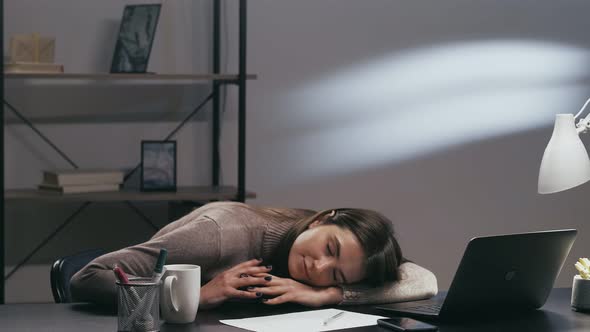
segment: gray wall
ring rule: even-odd
[[[441,290],[448,287],[468,239],[479,235],[574,227],[579,230],[578,238],[556,285],[568,287],[574,274],[573,261],[589,254],[585,207],[589,184],[553,196],[536,195],[536,179],[541,155],[551,133],[554,113],[575,113],[587,98],[590,39],[585,15],[590,5],[582,1],[517,1],[449,0],[445,1],[337,0],[310,1],[250,0],[248,11],[248,71],[260,77],[248,85],[247,185],[259,195],[253,204],[303,207],[320,209],[346,206],[376,209],[394,220],[405,256],[436,272]],[[130,167],[139,157],[139,139],[155,138],[173,125],[170,114],[181,114],[207,89],[164,90],[160,99],[148,86],[143,99],[140,87],[97,93],[96,85],[86,89],[78,83],[64,88],[84,90],[83,98],[71,93],[73,101],[45,108],[45,116],[57,112],[61,117],[45,119],[41,108],[29,103],[27,109],[44,122],[43,128],[87,167]],[[123,5],[117,1],[51,1],[6,1],[6,34],[36,29],[53,33],[58,37],[58,59],[73,71],[106,70],[112,47],[112,22],[118,20]],[[38,264],[48,263],[52,257],[88,245],[121,246],[148,238],[150,232],[123,207],[105,204],[88,213],[35,259]],[[207,68],[208,3],[172,1],[175,18],[190,11],[200,25],[161,25],[161,34],[195,42],[188,49],[181,40],[160,37],[151,66],[161,73]],[[41,168],[65,165],[19,124],[7,127],[6,184],[19,188],[37,184]],[[21,203],[8,205],[8,249],[9,263],[59,222],[73,206],[43,206]],[[196,121],[179,136],[181,146],[179,178],[180,184],[207,183],[209,171],[208,122]],[[229,89],[223,132],[223,183],[236,183],[235,89]],[[236,69],[236,2],[228,2],[228,71]],[[106,122],[97,120],[96,109],[80,109],[88,100],[101,100],[101,108],[115,114]],[[41,291],[25,292],[15,286],[9,289],[15,300],[44,301]],[[18,86],[6,89],[24,102],[35,103]],[[160,220],[165,220],[165,206],[145,206]],[[189,26],[202,35],[183,36],[173,33]],[[188,51],[196,60],[168,61]],[[148,116],[137,111],[144,108],[156,115]],[[109,236],[112,229],[120,229],[120,236]],[[81,20],[74,12],[91,13]],[[39,5],[54,8],[30,11]],[[127,109],[129,116],[116,116]],[[17,280],[26,280],[24,272]]]

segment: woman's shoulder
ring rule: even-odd
[[[198,208],[197,211],[204,212],[221,212],[252,213],[259,213],[265,208],[258,207],[253,205],[247,204],[241,202],[227,201],[217,201],[208,203]]]
[[[198,208],[197,210],[205,210],[224,209],[236,209],[243,208],[247,205],[245,203],[230,201],[217,201],[215,202],[210,202]]]
[[[268,207],[229,201],[221,201],[209,203],[197,209],[200,214],[221,223],[228,222],[234,223],[237,221],[246,222],[251,221],[255,223],[279,222],[285,220],[291,220],[306,217],[313,214],[315,211],[305,209],[295,208],[273,207]]]
[[[264,220],[264,214],[257,208],[247,204],[239,202],[225,201],[221,201],[219,202],[214,202],[206,204],[195,211],[201,216],[203,216],[214,221],[223,228],[228,227],[231,225],[235,226],[256,224]]]
[[[287,215],[293,215],[306,216],[314,214],[315,211],[308,209],[284,207],[264,206],[231,201],[219,201],[208,203],[198,208],[197,210],[204,211],[213,211],[217,210],[224,211],[237,211],[242,212],[247,211],[258,214],[265,215],[273,215],[271,214],[280,215],[282,214]]]

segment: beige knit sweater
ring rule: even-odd
[[[201,266],[202,286],[219,273],[246,260],[262,257],[267,262],[271,258],[275,249],[286,232],[297,219],[312,215],[314,211],[297,209],[283,209],[277,218],[241,203],[231,202],[215,202],[202,206],[180,219],[167,225],[146,242],[103,255],[94,260],[73,276],[71,280],[71,289],[73,297],[77,300],[111,305],[115,303],[116,294],[115,277],[111,269],[116,264],[129,274],[136,276],[151,276],[160,249],[165,247],[168,251],[167,264],[195,264]],[[340,304],[356,304],[394,302],[407,299],[406,297],[400,298],[400,283],[393,283],[380,288],[369,288],[362,285],[343,285],[343,300]],[[401,293],[412,293],[413,289],[404,289]]]

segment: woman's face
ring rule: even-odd
[[[288,268],[290,276],[294,279],[304,283],[316,286],[328,286],[353,283],[361,281],[364,277],[365,265],[365,254],[357,238],[348,230],[332,224],[321,224],[317,221],[310,225],[308,229],[299,235],[294,242],[290,250],[288,260]]]

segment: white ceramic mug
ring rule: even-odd
[[[160,299],[161,316],[167,323],[190,323],[195,320],[200,298],[201,276],[201,271],[200,266],[196,265],[182,264],[175,264],[173,265],[165,265],[165,272],[162,278],[163,283],[161,288]]]

